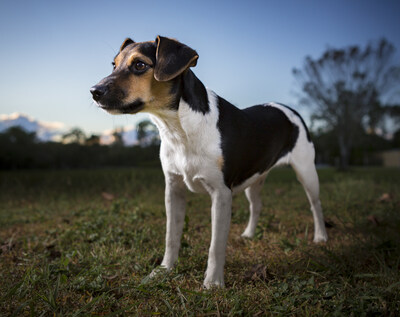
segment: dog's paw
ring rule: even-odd
[[[225,286],[224,282],[224,278],[223,274],[214,274],[214,276],[208,275],[206,272],[206,276],[205,279],[203,283],[203,287],[207,289],[218,288],[224,288]]]
[[[203,286],[204,288],[209,290],[215,288],[224,288],[225,286],[224,282],[222,281],[209,281],[205,280],[203,284]]]
[[[170,270],[169,270],[165,267],[159,266],[154,269],[153,269],[151,273],[142,279],[141,284],[147,284],[151,281],[166,276]]]
[[[255,233],[253,232],[251,232],[247,230],[245,230],[241,235],[242,238],[251,239],[254,237]]]
[[[325,233],[326,234],[320,233],[322,234],[315,234],[313,241],[315,243],[320,243],[327,242],[328,238],[327,234]]]

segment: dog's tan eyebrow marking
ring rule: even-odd
[[[113,62],[114,61],[115,66],[118,66],[120,64],[121,60],[122,59],[121,54],[119,54],[114,58]]]
[[[136,59],[140,60],[145,63],[149,65],[149,66],[153,66],[153,63],[151,59],[144,55],[135,52],[128,58],[127,65],[130,66],[133,62]]]

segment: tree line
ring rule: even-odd
[[[99,141],[101,138],[92,136],[85,138],[83,133],[79,129],[75,128],[66,134],[63,139],[68,141],[68,143],[58,142],[39,142],[34,132],[27,132],[23,129],[19,127],[12,127],[0,134],[0,169],[4,170],[9,169],[40,169],[44,168],[57,169],[82,168],[119,167],[150,166],[159,166],[159,143],[155,142],[151,143],[146,146],[137,145],[133,146],[124,146],[121,135],[117,130],[118,137],[115,138],[113,143],[109,145],[101,145]]]
[[[159,159],[159,143],[156,138],[150,143],[146,141],[146,133],[142,135],[143,141],[134,146],[124,146],[120,129],[114,131],[114,142],[108,145],[100,145],[100,138],[93,135],[86,137],[81,130],[74,128],[63,136],[64,142],[38,142],[35,133],[27,132],[19,127],[12,127],[0,134],[0,169],[4,170],[11,169],[31,169],[35,168],[44,169],[93,168],[110,167],[160,166]],[[357,144],[350,150],[349,165],[377,165],[381,163],[377,152],[400,147],[400,130],[398,130],[390,141],[376,134],[369,134],[365,132],[360,135]],[[339,166],[340,158],[340,148],[337,142],[337,137],[334,131],[321,128],[311,132],[316,151],[316,163],[335,166]]]

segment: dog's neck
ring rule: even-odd
[[[191,139],[197,134],[203,134],[205,131],[200,131],[205,123],[205,120],[210,120],[210,115],[215,113],[210,107],[213,103],[212,101],[215,96],[213,92],[207,90],[203,84],[194,74],[190,69],[175,80],[176,99],[176,103],[169,107],[165,107],[160,111],[156,113],[152,111],[152,121],[156,124],[160,134],[161,140],[174,143],[188,144],[192,142]]]
[[[177,78],[174,86],[175,94],[174,102],[169,107],[165,107],[161,110],[156,112],[152,112],[152,118],[159,130],[161,138],[162,139],[166,137],[182,141],[188,138],[188,134],[182,121],[182,119],[190,114],[203,116],[210,112],[210,108],[207,90],[201,81],[197,78],[193,72],[189,69],[182,74],[179,78]],[[196,129],[196,124],[190,128],[192,129]]]

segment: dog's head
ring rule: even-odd
[[[177,85],[179,85],[179,78],[187,69],[196,65],[198,57],[198,54],[191,48],[175,40],[164,37],[158,36],[155,41],[136,43],[130,39],[126,39],[120,47],[120,51],[114,59],[112,64],[114,68],[111,74],[103,79],[90,90],[94,99],[102,109],[114,114],[132,114],[141,111],[156,113],[166,107],[170,107],[176,101]]]

